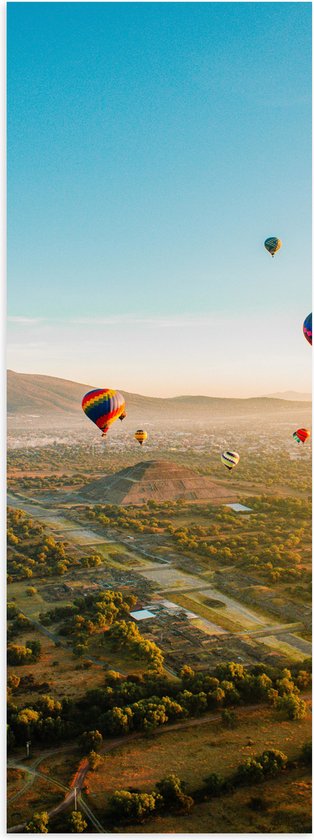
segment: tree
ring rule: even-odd
[[[307,764],[311,766],[312,764],[312,742],[310,741],[311,742],[307,742],[302,746],[300,755],[301,761],[302,763]]]
[[[221,719],[223,726],[225,726],[230,729],[236,728],[235,727],[237,722],[237,718],[236,714],[233,710],[223,709],[221,715]]]
[[[11,643],[8,647],[8,664],[13,665],[21,665],[27,662],[30,662],[32,657],[32,649],[23,645],[19,645]]]
[[[288,760],[285,754],[278,750],[265,750],[259,758],[259,760],[263,768],[264,775],[269,776],[273,776],[278,774],[280,770],[285,769]]]
[[[97,751],[101,746],[103,742],[103,738],[101,733],[97,730],[93,730],[91,731],[86,731],[82,734],[80,739],[80,743],[83,748],[84,749],[89,752],[93,750]]]
[[[135,821],[140,823],[154,812],[158,806],[162,804],[161,797],[154,793],[150,794],[146,793],[132,793],[126,790],[116,791],[110,798],[109,803],[109,811],[112,817],[119,822],[131,822]]]
[[[29,833],[48,833],[48,827],[49,817],[47,812],[36,812],[33,816],[32,820],[27,823],[25,827],[25,831]]]
[[[295,694],[291,693],[277,698],[276,703],[276,708],[280,711],[284,713],[285,717],[291,720],[299,720],[304,718],[307,710],[306,703]]]
[[[70,833],[80,833],[84,832],[88,825],[81,812],[81,811],[77,810],[72,812],[69,818]]]
[[[98,767],[102,765],[104,760],[102,756],[97,753],[93,750],[89,753],[88,758],[89,765],[91,770],[96,770],[99,768]]]
[[[186,784],[178,777],[174,774],[171,774],[167,777],[166,777],[156,784],[156,788],[162,797],[165,805],[169,807],[174,807],[182,813],[186,814],[190,812],[194,804],[194,799],[185,793]]]
[[[206,790],[206,794],[213,796],[217,796],[221,793],[224,783],[223,778],[219,775],[215,773],[211,773],[209,776],[204,779]]]
[[[244,763],[239,765],[236,772],[234,777],[236,782],[240,784],[253,784],[262,781],[264,775],[263,772],[263,768],[260,762],[256,758],[250,757]]]
[[[15,691],[18,689],[20,682],[20,677],[14,674],[10,674],[8,677],[8,684],[9,688],[13,691]]]
[[[37,589],[33,586],[30,586],[26,588],[26,592],[27,596],[31,597],[35,595],[37,593]]]

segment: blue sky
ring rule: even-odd
[[[45,373],[150,394],[201,393],[244,396],[286,389],[310,389],[310,350],[302,336],[302,321],[311,309],[311,5],[305,3],[47,3],[8,3],[8,365],[20,371]],[[263,248],[264,238],[275,234],[283,240],[282,251],[272,260]]]

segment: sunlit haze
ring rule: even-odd
[[[16,371],[52,375],[92,385],[114,387],[148,395],[200,394],[247,397],[291,390],[311,390],[310,350],[302,335],[302,324],[311,307],[311,3],[63,3],[8,3],[8,366]],[[262,245],[270,234],[282,238],[281,251],[272,259]]]

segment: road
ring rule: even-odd
[[[56,785],[67,793],[63,801],[49,810],[49,819],[69,808],[74,801],[75,795],[74,788],[76,788],[77,796],[79,802],[85,812],[99,833],[107,833],[85,802],[82,796],[82,790],[85,782],[86,776],[90,769],[90,766],[87,758],[82,759],[69,787],[60,783],[52,777],[42,773],[36,769],[36,765],[40,764],[44,759],[50,755],[59,753],[66,748],[62,748],[44,754],[30,767],[18,762],[10,761],[9,767],[26,770],[34,776],[42,778],[51,783]],[[153,737],[158,737],[168,732],[217,722],[221,720],[221,714],[213,714],[181,721],[177,723],[165,725],[155,730]],[[107,742],[99,752],[104,755],[110,752],[133,741],[144,737],[144,732],[134,732],[129,735],[113,739]],[[237,710],[237,714],[241,716],[247,711],[251,712],[261,707],[256,705]],[[25,824],[8,828],[8,833],[19,833],[23,831]],[[14,798],[16,799],[23,794],[23,788]]]
[[[49,755],[47,753],[35,762],[32,768],[28,766],[27,770],[66,791],[66,795],[63,801],[49,811],[50,818],[68,809],[75,799],[75,787],[79,804],[94,826],[99,833],[108,833],[82,797],[82,791],[90,766],[87,758],[82,759],[69,787],[60,783],[52,777],[38,771],[34,768]],[[152,737],[162,737],[165,733],[214,723],[221,722],[221,713],[213,713],[197,718],[193,718],[162,726],[155,730]],[[100,753],[105,755],[136,740],[146,736],[141,730],[122,737],[112,739],[105,743]],[[241,707],[237,707],[237,717],[242,718],[260,709],[267,704],[255,704]],[[17,833],[23,831],[25,824],[8,828],[8,833]],[[8,766],[26,770],[25,765],[11,761]],[[50,752],[50,756],[59,753],[67,749],[63,747]],[[311,692],[302,693],[302,699],[311,699]],[[18,793],[20,797],[23,793],[23,789]]]
[[[182,594],[186,591],[191,593],[200,589],[208,596],[222,600],[228,608],[238,613],[264,631],[268,630],[269,626],[267,617],[261,615],[232,598],[212,587],[206,582],[200,583],[201,579],[187,574],[179,570],[175,570],[182,581],[186,579],[186,589],[182,588],[178,591]],[[43,507],[38,501],[28,497],[24,500],[23,496],[8,492],[8,505],[21,508],[33,516],[39,518],[49,526],[53,520],[58,523],[68,525],[65,512]],[[137,573],[148,579],[152,579],[151,573],[165,566],[161,574],[167,575],[166,565],[171,573],[172,561],[149,553],[138,545],[138,540],[131,546],[129,541],[119,537],[118,541],[124,544],[128,549],[155,561],[155,565],[144,569],[137,569]],[[280,640],[283,641],[296,651],[307,656],[311,656],[311,643],[289,632],[289,626],[282,624],[278,626],[275,638],[278,637],[278,649],[280,653]],[[84,535],[84,540],[90,538],[92,544],[99,542],[116,542],[111,534],[110,538],[101,536],[91,528],[87,529],[76,522],[72,529],[66,529],[69,538],[73,530],[78,545],[77,536],[80,532]],[[169,581],[169,587],[159,588],[158,593],[164,595],[174,591],[173,582]],[[197,601],[193,610],[197,615]],[[96,664],[105,664],[96,660],[91,660]],[[267,643],[267,633],[265,633],[264,643]],[[168,669],[170,673],[174,674],[173,669]],[[156,581],[158,584],[158,574],[156,574]],[[202,615],[197,617],[204,621]],[[160,567],[156,565],[156,561],[160,563]]]

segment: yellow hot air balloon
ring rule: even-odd
[[[240,455],[236,452],[227,450],[221,454],[221,460],[225,467],[229,470],[231,470],[235,468],[239,462],[240,458]]]
[[[146,441],[148,436],[146,431],[140,429],[136,431],[134,435],[135,439],[142,445],[144,441]]]

